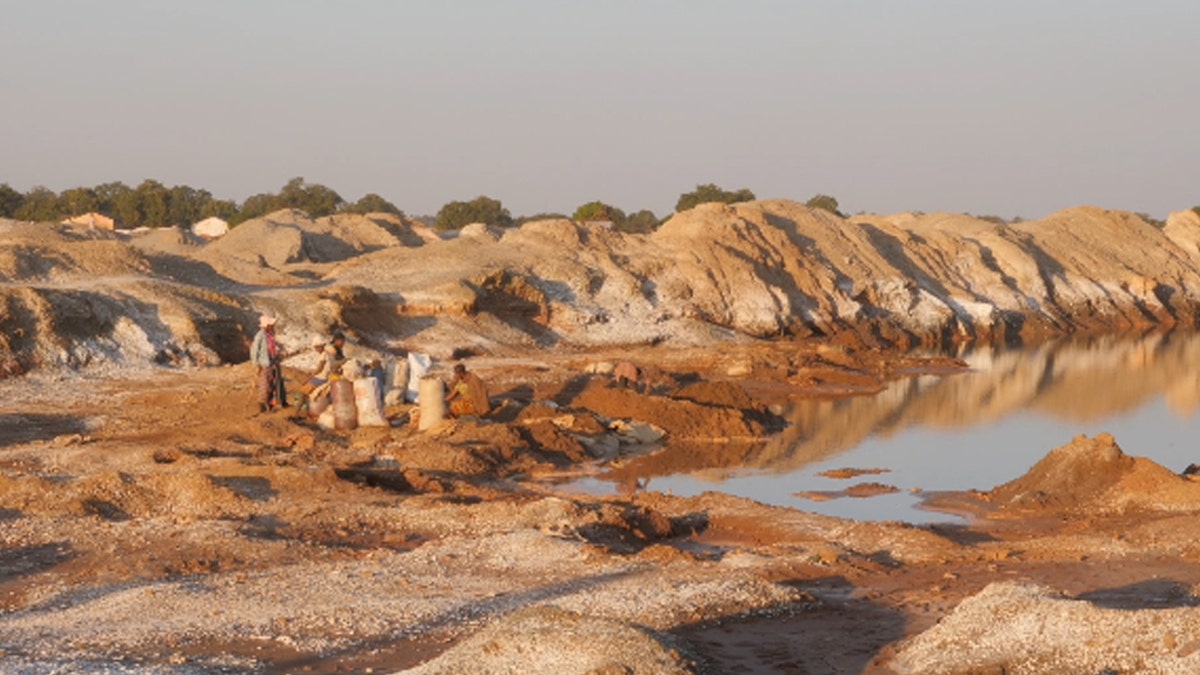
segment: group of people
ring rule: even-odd
[[[269,412],[290,406],[281,366],[283,360],[295,355],[286,351],[277,338],[275,328],[277,321],[276,316],[264,314],[259,318],[259,329],[252,341],[250,351],[250,360],[256,367],[255,399],[260,412]],[[345,335],[335,331],[328,341],[319,336],[313,338],[311,348],[320,354],[317,369],[304,388],[308,392],[325,383],[339,374],[345,361],[344,351]]]
[[[277,338],[275,330],[277,319],[274,315],[262,315],[259,320],[259,329],[252,341],[250,351],[251,362],[256,366],[255,399],[260,412],[269,412],[290,406],[281,367],[283,360],[297,354],[286,352]],[[491,409],[486,383],[460,363],[455,365],[453,378],[446,399],[450,414],[455,417],[482,416]],[[340,377],[347,360],[344,351],[347,336],[337,330],[327,340],[321,336],[313,337],[309,347],[319,355],[316,369],[302,388],[304,396],[317,396],[331,380]]]

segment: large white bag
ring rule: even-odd
[[[429,355],[411,352],[408,355],[408,380],[405,395],[406,400],[413,403],[417,402],[419,397],[419,387],[421,379],[427,374],[432,367],[432,359]]]
[[[384,414],[380,404],[380,390],[378,378],[370,377],[354,380],[354,390],[358,416],[358,423],[359,427],[368,426],[389,426]]]

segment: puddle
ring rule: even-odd
[[[961,355],[972,370],[952,375],[923,375],[895,382],[878,394],[831,401],[797,401],[787,415],[792,425],[752,452],[738,452],[736,462],[729,463],[728,453],[688,453],[692,463],[681,469],[680,454],[664,453],[634,460],[612,473],[576,481],[568,489],[609,494],[618,484],[686,496],[715,491],[824,514],[863,520],[902,520],[916,523],[957,522],[956,516],[920,509],[923,493],[991,488],[1018,477],[1049,452],[1080,434],[1112,433],[1126,454],[1147,457],[1178,473],[1200,457],[1200,335],[1156,335],[1135,339],[1111,337],[1051,342],[1023,349],[979,349]],[[846,496],[823,501],[801,498],[796,493],[836,493],[865,480],[884,482],[898,491],[864,498]],[[822,472],[846,468],[887,470],[881,475],[844,479],[821,476]]]

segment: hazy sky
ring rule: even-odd
[[[118,179],[133,185],[146,178],[206,188],[222,199],[276,191],[294,175],[332,187],[349,201],[375,191],[411,214],[434,213],[446,202],[488,194],[519,215],[573,209],[596,198],[626,209],[669,213],[679,195],[704,182],[804,201],[819,191],[836,196],[846,211],[945,210],[1033,218],[1079,203],[1164,215],[1200,203],[1200,3],[1195,0],[809,0],[327,0],[38,0],[0,0],[0,179],[23,191],[40,184],[56,190]]]

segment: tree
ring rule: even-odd
[[[25,195],[21,205],[16,211],[14,215],[17,219],[39,222],[48,222],[60,220],[62,213],[56,193],[43,186],[35,186]]]
[[[596,200],[579,206],[573,214],[572,219],[577,222],[600,222],[604,221],[611,222],[615,228],[623,224],[626,218],[625,212],[618,208]]]
[[[368,193],[361,198],[356,202],[345,207],[344,210],[349,213],[363,214],[374,213],[389,213],[404,217],[404,213],[392,203],[379,195],[374,193]]]
[[[839,204],[837,199],[828,195],[819,193],[806,201],[806,206],[812,208],[821,209],[844,218],[844,214],[839,210]]]
[[[69,216],[74,216],[100,210],[100,200],[93,188],[77,187],[65,190],[59,195],[59,204],[64,213]]]
[[[136,226],[145,226],[154,228],[163,227],[170,224],[170,191],[161,183],[152,179],[145,179],[134,191],[137,203],[137,208],[140,218]]]
[[[14,217],[21,207],[24,201],[24,195],[6,183],[0,184],[0,217],[10,218]]]
[[[175,225],[193,224],[203,218],[202,214],[206,204],[212,201],[213,197],[209,191],[202,189],[198,189],[187,186],[175,186],[170,188],[168,196],[169,208],[169,221]]]
[[[449,202],[440,209],[436,217],[436,228],[443,231],[459,229],[466,225],[478,222],[493,226],[506,227],[511,226],[513,222],[509,211],[503,207],[500,201],[482,195],[468,202],[457,201]]]
[[[693,208],[700,204],[714,202],[730,204],[756,200],[753,192],[746,188],[731,192],[724,190],[718,186],[710,183],[697,186],[694,191],[682,194],[679,198],[675,211],[679,212]]]
[[[211,217],[216,217],[230,222],[234,220],[238,213],[238,208],[236,203],[231,200],[222,200],[212,199],[205,203],[202,207],[199,215],[201,220]]]
[[[118,215],[117,208],[117,204],[123,196],[131,192],[131,188],[119,181],[100,184],[94,187],[93,190],[98,200],[98,205],[97,210],[117,220],[124,220]]]
[[[273,194],[261,193],[246,198],[231,221],[231,225],[262,216],[284,207],[280,203],[279,197]]]
[[[293,208],[305,211],[312,219],[333,214],[345,205],[345,201],[333,190],[323,185],[306,183],[302,177],[297,177],[290,180],[282,189],[279,195],[279,208]]]
[[[618,229],[623,232],[644,234],[649,233],[657,229],[661,221],[652,211],[643,209],[629,216],[625,221]]]

